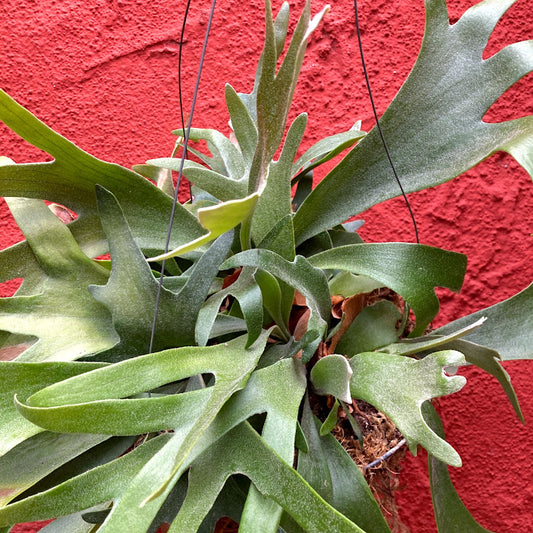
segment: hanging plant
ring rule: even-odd
[[[0,91],[0,119],[18,135],[53,157],[52,162],[16,165],[5,156],[0,167],[0,190],[26,240],[0,252],[2,280],[24,278],[15,296],[0,300],[0,526],[5,532],[16,523],[57,518],[41,531],[120,533],[212,531],[230,516],[242,532],[387,532],[391,530],[363,474],[405,443],[414,455],[419,444],[428,451],[433,503],[439,532],[484,531],[466,510],[451,483],[447,466],[461,467],[461,457],[446,439],[432,399],[458,392],[467,383],[454,369],[470,363],[498,379],[520,420],[523,416],[502,360],[533,358],[532,286],[502,303],[429,331],[439,308],[435,287],[460,291],[467,263],[465,255],[416,243],[365,243],[357,233],[360,223],[348,220],[375,204],[400,195],[379,131],[361,132],[359,123],[300,151],[308,115],[298,115],[287,128],[289,110],[308,39],[327,9],[312,18],[308,1],[287,44],[289,9],[285,3],[274,20],[267,0],[265,42],[251,94],[240,94],[229,84],[224,92],[232,130],[230,138],[213,129],[184,127],[175,131],[184,156],[156,159],[130,169],[98,160],[54,132],[7,95]],[[426,0],[426,31],[419,57],[410,75],[379,122],[405,192],[418,191],[451,180],[497,150],[508,151],[531,174],[532,116],[501,123],[485,123],[482,116],[503,91],[532,69],[531,43],[515,43],[484,61],[481,55],[494,26],[513,1],[485,0],[470,9],[452,26],[443,1]],[[192,182],[192,200],[178,204],[172,170]],[[347,150],[346,154],[313,189],[313,170]],[[209,153],[188,144],[204,140]]]

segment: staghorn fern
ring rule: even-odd
[[[434,287],[461,288],[466,266],[464,255],[413,243],[364,244],[347,218],[398,194],[375,129],[366,135],[357,127],[322,140],[297,158],[307,118],[300,114],[286,130],[287,115],[309,35],[325,12],[311,19],[308,1],[278,69],[287,34],[288,7],[285,3],[274,21],[267,0],[265,44],[252,94],[239,94],[228,84],[225,96],[236,143],[211,129],[191,129],[191,139],[206,140],[210,155],[193,152],[199,162],[187,161],[183,173],[193,184],[193,201],[177,206],[169,254],[164,252],[173,191],[168,171],[179,169],[179,158],[156,159],[130,170],[97,160],[45,126],[4,93],[0,94],[0,119],[23,138],[54,157],[51,163],[15,165],[5,157],[0,162],[0,189],[27,240],[0,252],[2,279],[24,278],[16,296],[0,300],[0,339],[5,354],[20,352],[16,360],[0,362],[0,526],[58,517],[43,532],[154,532],[166,522],[171,532],[212,531],[219,517],[232,516],[244,532],[388,532],[389,528],[359,469],[331,433],[341,401],[348,412],[353,399],[363,399],[391,417],[415,454],[418,443],[428,449],[434,512],[440,532],[483,531],[464,507],[451,484],[446,465],[461,466],[460,456],[446,441],[431,399],[461,390],[466,380],[443,371],[469,362],[497,377],[520,418],[520,406],[500,360],[533,358],[532,287],[499,304],[424,335],[439,307]],[[482,117],[498,96],[533,67],[532,42],[512,44],[484,62],[481,55],[494,26],[513,1],[486,0],[470,9],[452,27],[443,0],[426,0],[426,35],[414,70],[382,118],[382,127],[407,192],[420,190],[452,179],[495,151],[507,150],[531,173],[532,116],[494,125],[483,123]],[[311,190],[313,168],[352,148],[315,189]],[[63,204],[79,216],[66,226],[42,200]],[[163,259],[165,267],[152,351],[150,337]],[[311,409],[328,398],[333,407],[325,420],[319,420]],[[332,316],[332,296],[344,300],[342,320]],[[396,304],[374,294],[384,287],[397,294]],[[91,259],[109,251],[111,261]],[[417,322],[408,328],[410,309]]]

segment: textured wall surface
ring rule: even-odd
[[[186,1],[178,0],[1,0],[0,86],[50,126],[95,156],[130,167],[147,159],[170,155],[174,140],[169,131],[180,126],[178,106],[178,39]],[[500,152],[453,182],[410,196],[423,243],[467,253],[470,267],[460,296],[442,290],[442,311],[436,325],[495,303],[523,289],[531,280],[533,191],[529,176],[508,156]],[[460,393],[439,402],[449,439],[463,457],[464,467],[451,473],[462,499],[482,525],[498,533],[529,532],[533,521],[533,474],[530,451],[533,446],[533,396],[531,392],[531,366],[524,362],[506,363],[524,411],[527,427],[521,426],[495,379],[469,368],[464,373],[470,381]],[[352,1],[333,0],[330,13],[311,39],[292,113],[309,112],[306,144],[322,136],[349,128],[359,118],[367,130],[373,122],[357,50]],[[223,105],[224,83],[228,81],[239,91],[250,90],[263,36],[263,9],[261,0],[220,0],[217,6],[193,125],[200,127],[215,127],[227,132],[228,117]],[[423,34],[423,0],[360,0],[360,14],[367,63],[378,110],[382,113],[401,85],[415,59]],[[398,495],[403,519],[414,533],[436,532],[431,512],[425,458],[421,452],[417,458],[408,455],[402,476],[403,491]],[[398,199],[364,213],[363,237],[369,241],[413,240],[413,231],[404,203]],[[183,65],[183,91],[185,110],[189,108],[207,16],[208,2],[193,1],[185,38]],[[488,57],[508,43],[532,37],[533,24],[530,0],[518,0],[498,26],[484,57]],[[507,119],[533,113],[532,76],[525,77],[488,112],[486,121]],[[0,125],[0,153],[20,162],[39,161],[47,158]],[[16,242],[21,236],[9,218],[5,204],[0,204],[0,248]],[[451,21],[455,21],[474,0],[448,0]],[[16,282],[1,287],[5,295],[16,286]],[[304,0],[290,1],[292,8],[301,8]],[[323,6],[317,0],[313,4],[314,13]],[[276,11],[282,2],[273,0]]]

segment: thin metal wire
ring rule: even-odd
[[[416,242],[420,244],[418,229],[415,217],[412,209],[394,165],[380,123],[371,88],[364,55],[359,20],[357,0],[354,0],[354,6],[356,30],[360,55],[368,93],[377,127],[382,143],[395,178],[408,209],[413,225],[415,234]],[[374,461],[365,466],[365,470],[372,468],[382,462],[402,448],[407,442],[403,438],[400,442],[380,457]]]
[[[354,0],[355,23],[360,55],[361,59],[368,92],[377,128],[385,151],[393,173],[406,204],[413,223],[416,241],[418,243],[420,243],[418,229],[415,217],[409,201],[403,187],[392,160],[379,120],[371,89],[369,78],[364,57],[360,28],[358,10],[357,0]]]
[[[367,470],[376,466],[391,456],[404,446],[406,443],[406,439],[402,439],[401,441],[388,451],[380,457],[372,462],[365,466],[364,469]]]
[[[204,40],[193,96],[190,113],[184,139],[183,148],[175,191],[173,204],[170,217],[164,253],[169,251],[173,222],[178,201],[178,195],[189,138],[199,87],[206,51],[216,3],[216,0],[213,0],[212,3]],[[156,298],[154,314],[152,325],[149,349],[149,353],[152,353],[156,328],[157,318],[159,310],[166,260],[163,259]],[[180,37],[180,58],[181,53],[183,37]],[[189,1],[186,8],[188,12],[190,3]],[[180,103],[181,101],[181,89],[180,91]]]

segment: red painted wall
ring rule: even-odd
[[[57,131],[97,157],[129,166],[152,158],[170,155],[174,140],[169,131],[179,126],[177,74],[179,32],[186,0],[1,0],[0,86]],[[443,309],[436,325],[500,301],[525,287],[531,280],[532,185],[526,173],[507,155],[497,154],[457,180],[432,190],[411,195],[423,242],[468,254],[469,266],[464,288],[460,296],[442,291]],[[523,407],[527,428],[520,424],[495,380],[472,369],[464,371],[470,381],[462,392],[440,402],[448,437],[463,457],[464,467],[451,473],[464,502],[484,526],[499,533],[530,532],[533,521],[533,471],[531,467],[533,397],[528,376],[532,366],[524,362],[506,363]],[[334,1],[326,20],[311,40],[293,112],[309,111],[308,145],[319,137],[346,129],[361,118],[365,130],[373,125],[356,46],[352,1]],[[194,125],[228,131],[223,99],[224,82],[230,81],[237,90],[250,90],[264,30],[262,0],[219,0],[208,50]],[[360,13],[365,51],[377,107],[382,112],[405,78],[416,57],[423,33],[423,0],[360,0]],[[408,457],[401,480],[405,487],[399,498],[403,520],[414,533],[434,533],[424,456]],[[414,239],[404,203],[396,199],[364,214],[363,236],[370,241]],[[190,106],[193,83],[207,20],[208,2],[193,1],[184,49],[183,90],[186,110]],[[500,23],[488,46],[487,56],[513,41],[531,38],[533,26],[530,1],[519,0]],[[526,77],[489,112],[486,120],[500,120],[533,113],[532,76]],[[20,162],[37,161],[46,157],[0,126],[0,153]],[[3,203],[0,207],[0,247],[5,247],[20,238]],[[448,0],[451,19],[455,20],[475,0]],[[303,0],[291,1],[291,6],[301,8]],[[323,5],[315,0],[314,13]],[[5,295],[13,284],[2,287]],[[282,2],[274,0],[276,11]]]

